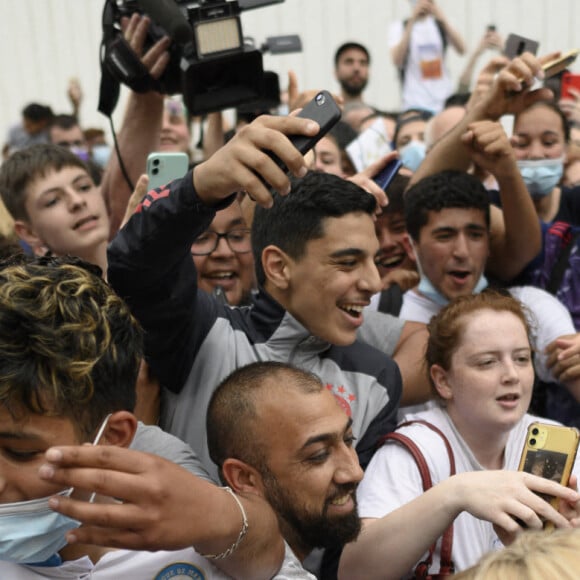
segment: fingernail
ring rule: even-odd
[[[44,479],[51,479],[54,475],[54,469],[51,465],[43,464],[39,469],[39,476]]]
[[[77,542],[77,536],[73,533],[75,532],[70,532],[66,534],[66,539],[69,545]]]
[[[56,497],[52,497],[48,500],[48,504],[51,509],[56,509],[59,507],[60,503],[58,498]]]
[[[63,455],[61,451],[57,449],[50,449],[46,452],[45,456],[49,461],[54,462],[58,462],[62,460],[63,459]]]
[[[309,132],[316,132],[319,130],[319,126],[317,123],[310,121],[306,126],[306,130]]]
[[[298,172],[297,175],[299,178],[303,178],[307,173],[308,172],[308,168],[307,167],[303,165]]]

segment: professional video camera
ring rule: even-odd
[[[263,73],[262,52],[269,50],[274,53],[301,51],[300,39],[296,36],[272,37],[258,50],[242,36],[240,11],[285,2],[280,0],[106,0],[103,15],[103,39],[101,47],[101,63],[102,73],[99,110],[110,117],[118,101],[120,82],[137,92],[156,90],[165,94],[183,94],[184,103],[190,113],[196,115],[262,100],[271,85],[273,73]],[[152,78],[146,68],[124,39],[121,29],[121,17],[130,17],[135,12],[149,16],[151,20],[144,52],[165,35],[172,39],[169,62],[162,76],[157,80]]]

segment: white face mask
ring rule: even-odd
[[[80,526],[80,522],[51,510],[48,504],[51,496],[28,501],[0,504],[0,561],[7,561],[22,564],[38,564],[46,561],[63,548],[66,544],[65,533],[70,530]],[[102,423],[92,445],[97,445],[102,436],[111,415],[109,414]],[[73,488],[59,492],[59,496],[68,497],[72,494]],[[88,501],[92,503],[96,494],[94,492]]]

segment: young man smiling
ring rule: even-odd
[[[164,388],[164,412],[160,420],[165,429],[191,444],[208,470],[218,477],[208,455],[204,419],[211,394],[220,381],[238,367],[260,360],[288,361],[320,376],[334,391],[351,414],[361,463],[364,467],[372,455],[378,435],[393,429],[401,392],[400,371],[388,356],[357,340],[357,332],[367,333],[361,312],[381,286],[374,259],[378,244],[374,231],[375,198],[357,186],[329,174],[311,174],[296,181],[289,195],[272,195],[256,174],[285,194],[291,189],[287,176],[261,148],[272,150],[295,173],[305,174],[305,161],[285,135],[314,135],[319,128],[314,122],[296,117],[279,118],[263,116],[241,130],[230,142],[181,180],[173,181],[166,197],[145,202],[111,244],[109,254],[109,277],[114,288],[126,298],[145,329],[147,359]],[[192,241],[208,227],[216,212],[233,201],[233,193],[243,188],[263,207],[257,207],[251,232],[259,292],[248,309],[227,308],[198,290],[196,271],[189,254]],[[398,357],[409,330],[399,320],[374,313],[375,344]]]

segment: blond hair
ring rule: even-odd
[[[454,576],[457,580],[544,580],[548,579],[569,580],[577,580],[580,573],[580,529],[566,530],[562,529],[551,532],[540,532],[532,531],[524,532],[509,546],[502,550],[490,553],[483,557],[477,565]]]

